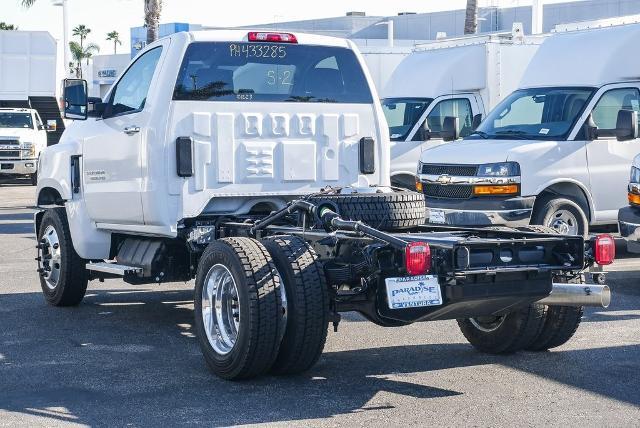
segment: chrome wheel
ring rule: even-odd
[[[553,228],[561,234],[568,235],[578,235],[579,233],[578,221],[576,217],[573,213],[568,210],[560,209],[553,213],[548,222],[547,226]]]
[[[208,271],[202,291],[202,318],[208,341],[217,354],[224,355],[230,353],[237,341],[241,317],[237,286],[231,273],[227,267],[221,264],[216,264]]]
[[[53,225],[47,226],[41,239],[38,251],[39,255],[38,259],[39,271],[45,281],[46,286],[51,290],[54,290],[58,285],[60,277],[62,258],[60,243],[58,234]]]
[[[470,318],[469,320],[474,327],[481,331],[489,333],[494,331],[498,329],[503,323],[506,317],[504,316],[487,316],[485,317]]]

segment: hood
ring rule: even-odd
[[[421,156],[421,162],[426,163],[471,164],[478,164],[511,161],[519,162],[542,156],[547,156],[558,147],[558,141],[536,140],[511,140],[473,139],[471,140],[461,140],[441,145],[424,151]]]
[[[37,131],[33,129],[29,128],[0,128],[0,141],[7,137],[12,138],[26,137],[28,136],[35,135]]]

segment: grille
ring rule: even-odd
[[[426,196],[431,197],[438,198],[461,199],[469,199],[472,195],[472,186],[468,185],[441,185],[437,184],[423,183],[423,191]]]
[[[422,164],[422,174],[437,175],[441,175],[445,174],[455,176],[475,176],[478,169],[478,165],[453,165],[431,164]]]
[[[0,145],[19,145],[19,140],[10,139],[4,140],[6,139],[0,139]]]
[[[2,150],[4,151],[0,151],[0,157],[3,158],[20,158],[20,151],[10,151]]]

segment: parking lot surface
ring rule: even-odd
[[[91,282],[84,302],[77,308],[55,308],[45,305],[35,269],[35,241],[32,230],[34,187],[18,181],[0,181],[0,426],[115,425],[149,426],[153,425],[202,424],[220,426],[263,423],[292,426],[426,426],[535,426],[639,426],[640,414],[640,263],[631,257],[617,261],[607,279],[613,290],[613,301],[609,310],[589,309],[574,339],[552,352],[496,356],[482,355],[469,346],[453,321],[422,323],[395,329],[377,327],[355,315],[345,316],[337,334],[330,331],[325,351],[319,363],[308,373],[294,377],[266,377],[244,382],[225,382],[208,373],[193,333],[192,283],[133,286],[118,280]]]

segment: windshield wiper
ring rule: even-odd
[[[516,139],[528,139],[529,134],[527,132],[519,130],[506,130],[504,131],[498,131],[495,133],[497,136],[502,135],[512,137]]]
[[[489,139],[489,135],[486,133],[485,132],[476,130],[469,134],[469,136],[474,135],[478,135],[482,138],[485,139]]]

